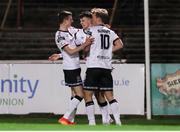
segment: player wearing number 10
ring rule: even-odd
[[[112,53],[122,48],[123,47],[123,43],[122,42],[116,33],[105,26],[105,23],[107,23],[109,18],[108,13],[106,9],[96,8],[95,8],[91,10],[92,14],[92,21],[94,26],[92,26],[89,30],[94,38],[94,41],[89,50],[89,56],[87,56],[87,68],[85,80],[84,85],[84,93],[86,105],[86,110],[89,122],[89,125],[94,125],[96,124],[95,120],[94,111],[94,103],[92,97],[94,91],[100,91],[104,92],[104,94],[110,105],[115,121],[117,125],[121,125],[119,109],[119,106],[116,100],[113,95],[113,81],[111,73],[112,67],[111,65]]]

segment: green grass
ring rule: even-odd
[[[122,117],[122,121],[123,125],[121,126],[117,126],[113,124],[108,126],[101,125],[101,120],[100,116],[96,116],[97,121],[97,125],[95,126],[88,126],[87,124],[87,120],[86,116],[77,116],[76,121],[78,124],[74,126],[64,126],[57,123],[59,116],[52,116],[54,115],[46,116],[37,116],[39,115],[33,116],[25,116],[4,115],[0,115],[0,130],[24,130],[22,131],[29,130],[43,130],[51,131],[56,130],[61,131],[59,130],[67,131],[65,130],[72,131],[82,131],[86,130],[91,131],[96,130],[103,131],[107,131],[136,130],[136,131],[140,130],[144,131],[145,130],[159,130],[157,131],[164,130],[168,131],[172,130],[176,130],[180,131],[180,120],[176,117],[155,117],[154,116],[152,120],[146,120],[146,118],[141,116],[126,116]]]

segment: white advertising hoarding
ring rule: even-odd
[[[64,85],[64,75],[62,69],[62,64],[0,64],[0,108],[0,114],[7,114],[5,113],[14,114],[42,113],[47,113],[64,114],[67,109],[69,102],[71,94],[70,93],[70,88]],[[114,82],[114,93],[115,97],[119,103],[120,107],[120,114],[133,114],[144,115],[144,64],[113,64],[113,69],[112,73]],[[78,114],[85,114],[85,108],[84,101],[78,106]],[[81,64],[82,72],[82,79],[85,75],[86,68],[85,64]],[[96,113],[100,115],[100,111],[96,102]]]

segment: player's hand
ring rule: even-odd
[[[91,45],[93,43],[94,39],[93,37],[86,37],[85,44],[87,46]]]
[[[48,59],[48,60],[53,61],[55,61],[61,58],[59,54],[55,54],[51,55]]]
[[[88,46],[86,46],[83,51],[87,54],[90,50],[90,45]]]

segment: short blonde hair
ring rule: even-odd
[[[96,17],[101,18],[102,22],[107,24],[108,22],[109,24],[109,15],[107,10],[103,8],[93,8],[92,10],[91,8],[91,13],[96,15]]]
[[[106,9],[102,8],[94,8],[90,10],[92,11],[90,12],[95,13],[101,13],[108,14],[108,11]]]

